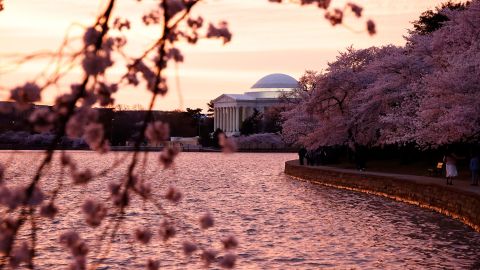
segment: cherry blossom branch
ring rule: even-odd
[[[45,157],[37,169],[32,181],[26,190],[23,204],[28,204],[31,198],[36,186],[42,175],[44,169],[51,161],[57,145],[65,133],[66,124],[74,112],[77,101],[85,95],[86,91],[86,86],[90,79],[90,75],[86,74],[80,87],[78,92],[74,94],[72,101],[68,105],[67,112],[64,118],[60,122],[60,126],[57,134],[49,147],[46,151]],[[103,38],[106,34],[108,30],[108,26],[107,26],[115,1],[116,0],[110,0],[110,1],[103,15],[98,18],[96,24],[100,24],[102,31],[95,44],[95,52],[101,48]],[[9,259],[12,248],[15,243],[15,239],[18,231],[22,226],[28,213],[24,210],[22,210],[18,222],[13,231],[13,237],[11,243],[7,248],[4,257]],[[0,263],[0,270],[4,268],[4,263]]]

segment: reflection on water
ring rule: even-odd
[[[184,192],[184,198],[178,206],[164,202],[164,207],[177,218],[177,223],[181,230],[174,241],[163,243],[158,237],[146,247],[132,241],[131,234],[136,227],[145,226],[155,230],[163,217],[156,207],[135,198],[127,212],[128,218],[123,224],[110,252],[110,256],[99,269],[140,269],[148,258],[158,258],[166,269],[197,269],[202,266],[197,258],[190,259],[185,257],[180,250],[180,244],[183,239],[189,239],[220,249],[219,239],[230,234],[236,235],[240,243],[238,269],[451,269],[480,268],[480,235],[461,223],[434,212],[375,196],[320,186],[292,179],[283,174],[284,161],[295,157],[291,154],[262,154],[240,153],[229,155],[213,153],[181,153],[173,170],[164,171],[157,164],[157,155],[150,152],[150,158],[144,171],[147,179],[151,182],[155,197],[159,199],[169,185],[174,184]],[[65,189],[57,202],[61,210],[57,221],[39,220],[40,231],[38,237],[39,249],[37,263],[40,269],[64,269],[69,262],[69,254],[57,243],[58,232],[74,229],[80,231],[91,247],[89,255],[90,260],[99,254],[95,242],[103,227],[95,230],[85,226],[79,206],[85,198],[107,199],[106,193],[108,183],[121,180],[125,174],[126,163],[86,186]],[[7,171],[8,184],[27,181],[39,160],[40,152],[23,152],[15,157]],[[103,156],[88,152],[72,152],[73,158],[96,171],[107,168],[114,158],[126,153],[113,153]],[[197,218],[207,210],[214,215],[216,223],[212,230],[202,231],[198,229]],[[41,184],[44,189],[51,190],[56,186],[60,173],[59,166],[52,166]],[[0,159],[4,162],[9,159],[10,153],[0,153]],[[28,232],[23,232],[22,237],[27,237]]]

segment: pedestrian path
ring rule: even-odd
[[[286,162],[292,165],[306,167],[310,169],[326,170],[333,171],[340,173],[357,174],[357,175],[372,176],[392,178],[416,183],[422,185],[438,185],[443,186],[448,189],[451,189],[464,192],[473,193],[480,196],[480,186],[471,186],[469,181],[461,180],[454,180],[452,185],[446,185],[446,179],[441,177],[431,177],[414,175],[402,174],[387,173],[383,172],[365,171],[360,171],[352,169],[347,169],[330,166],[315,166],[299,165],[299,160],[294,160]]]

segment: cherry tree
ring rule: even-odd
[[[285,147],[285,143],[280,135],[273,133],[261,133],[257,134],[253,134],[248,136],[242,136],[234,138],[235,143],[239,149],[280,149]]]
[[[419,143],[426,146],[434,146],[458,142],[467,142],[476,140],[480,138],[480,61],[480,48],[478,44],[478,39],[480,35],[480,1],[473,1],[464,11],[451,11],[445,14],[450,18],[443,27],[431,34],[430,39],[432,54],[430,60],[434,68],[433,72],[423,78],[424,93],[420,102],[418,128],[416,138]]]
[[[311,148],[334,145],[348,145],[352,147],[356,144],[368,146],[415,144],[422,148],[432,148],[457,142],[478,142],[480,138],[480,105],[479,88],[480,68],[478,38],[480,34],[480,1],[473,1],[464,9],[442,9],[443,14],[448,17],[440,28],[430,33],[411,32],[404,47],[390,46],[357,50],[350,48],[338,56],[336,62],[330,63],[326,71],[315,79],[314,88],[300,102],[283,113],[286,120],[283,127],[286,138]]]
[[[283,122],[282,125],[282,136],[285,141],[291,144],[299,142],[301,138],[307,135],[315,126],[316,121],[311,114],[307,113],[304,103],[310,99],[311,95],[322,75],[322,74],[315,71],[307,70],[303,76],[299,80],[299,87],[290,92],[285,92],[281,97],[282,114],[281,114]]]
[[[315,86],[310,95],[300,106],[305,107],[300,109],[298,116],[294,116],[308,121],[301,122],[297,121],[299,123],[307,122],[311,125],[300,127],[293,122],[287,122],[284,127],[287,134],[291,130],[295,130],[299,129],[303,130],[311,128],[306,133],[299,138],[299,143],[311,148],[316,148],[320,146],[342,145],[352,143],[354,139],[353,134],[354,127],[352,112],[354,97],[371,82],[371,78],[364,71],[366,66],[373,60],[377,49],[373,48],[358,50],[349,47],[347,51],[340,54],[335,62],[329,63],[325,73],[318,77]],[[284,114],[287,117],[296,112],[292,111]],[[305,114],[301,116],[302,110]]]
[[[381,49],[376,58],[369,66],[366,71],[375,78],[364,91],[360,92],[356,99],[357,106],[354,109],[354,121],[356,124],[356,142],[362,145],[371,146],[375,146],[387,144],[405,144],[414,142],[416,133],[415,124],[418,110],[420,94],[418,81],[432,69],[425,62],[422,56],[410,53],[404,48],[388,46]]]

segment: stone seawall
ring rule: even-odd
[[[464,183],[461,185],[457,183],[452,186],[447,186],[444,179],[418,176],[400,175],[372,172],[361,172],[353,170],[321,166],[316,167],[308,166],[300,166],[296,160],[294,161],[287,161],[285,164],[285,173],[288,175],[323,185],[373,194],[413,204],[439,212],[459,220],[480,232],[480,187],[473,189]]]

